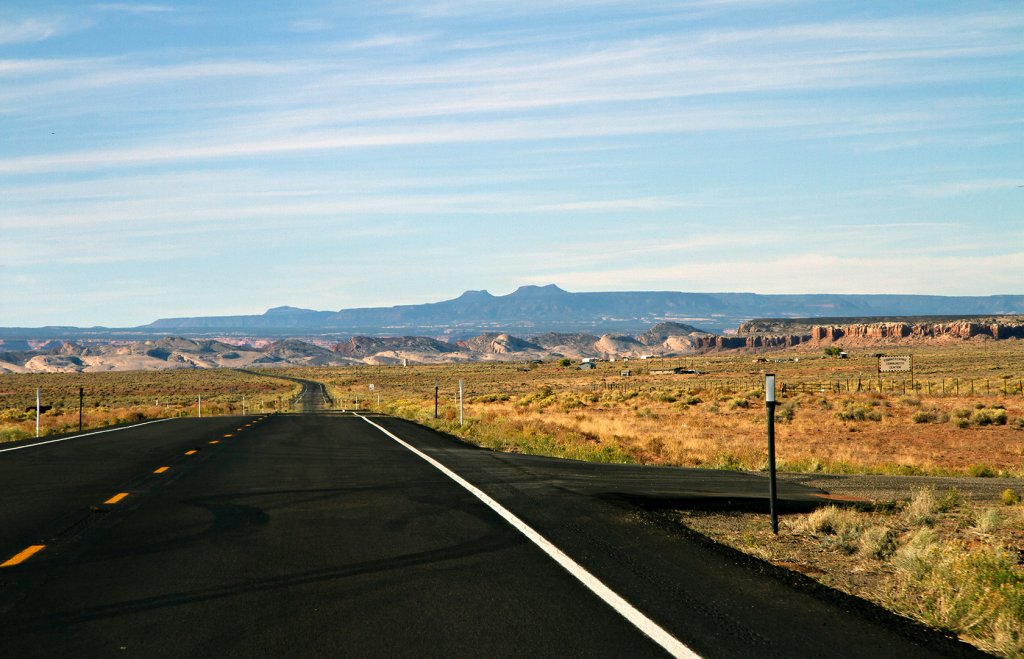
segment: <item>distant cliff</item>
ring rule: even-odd
[[[1024,316],[1011,316],[959,318],[941,316],[937,317],[836,319],[801,319],[787,320],[769,319],[755,320],[740,325],[735,336],[723,337],[717,348],[786,347],[803,344],[830,344],[835,342],[860,345],[966,340],[977,338],[997,340],[1012,339],[1024,339]]]

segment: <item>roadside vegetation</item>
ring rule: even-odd
[[[1016,340],[962,345],[916,351],[914,384],[909,374],[878,380],[873,356],[862,354],[843,359],[808,350],[768,353],[770,361],[751,355],[711,355],[693,358],[601,363],[592,371],[578,371],[573,364],[476,363],[442,365],[288,369],[289,373],[325,382],[339,405],[366,408],[409,418],[492,448],[560,457],[759,471],[766,468],[763,372],[776,372],[781,390],[776,411],[778,468],[786,471],[872,474],[1024,477],[1024,396],[1020,394],[1024,371],[1024,352]],[[677,366],[700,374],[650,375],[650,371]],[[464,380],[463,425],[459,425],[458,380]],[[434,418],[434,383],[439,387],[438,418]]]
[[[907,500],[849,507],[826,506],[808,514],[783,516],[779,536],[772,535],[763,515],[719,512],[680,512],[681,523],[717,541],[789,570],[798,571],[826,585],[873,602],[939,630],[954,634],[983,650],[1007,657],[1024,658],[1024,511],[1018,490],[1008,489],[996,500],[970,500],[954,489],[943,492],[921,487]]]
[[[47,409],[40,415],[40,436],[77,431],[79,418],[79,386],[83,389],[82,423],[84,430],[149,419],[197,415],[200,396],[203,415],[241,414],[244,404],[247,411],[268,411],[283,407],[300,389],[299,385],[283,380],[225,369],[197,370],[177,370],[91,373],[0,374],[0,442],[34,437],[36,422],[36,388],[41,390],[41,405]]]

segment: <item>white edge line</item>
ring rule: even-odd
[[[161,422],[172,420],[177,417],[158,419],[132,425],[80,434],[77,434],[66,437],[13,447],[0,449],[0,453],[35,447],[53,443],[61,442],[104,433],[130,429]]]
[[[699,659],[698,655],[612,590],[543,536],[488,495],[439,462],[368,418],[356,415],[436,468],[479,499],[546,553],[550,557],[623,617],[673,656],[682,658]]]

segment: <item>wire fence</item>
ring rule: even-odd
[[[895,395],[912,395],[936,397],[1024,396],[1024,376],[1007,376],[999,379],[989,378],[872,378],[864,377],[807,381],[803,380],[789,381],[779,378],[779,392],[782,396],[800,394],[842,394],[875,393]],[[592,383],[572,389],[583,392],[601,392],[605,391],[638,392],[671,389],[686,389],[694,391],[708,391],[724,394],[744,394],[754,391],[764,391],[764,378],[734,379],[692,378],[682,381],[668,379],[661,381],[646,378],[639,381],[620,382],[610,381]]]

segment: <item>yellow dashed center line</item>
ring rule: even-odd
[[[171,468],[168,466],[163,466],[158,468],[152,473],[157,474],[161,474],[169,470]]]
[[[130,493],[122,492],[112,497],[103,503],[105,504],[110,505],[117,504],[127,497]]]
[[[233,436],[233,435],[229,433],[229,434],[222,435],[224,436],[222,437],[229,438]]]
[[[0,564],[0,568],[14,566],[23,562],[38,552],[45,548],[45,545],[33,545],[12,557],[5,562]]]
[[[185,455],[189,456],[193,455],[198,452],[195,450],[190,450],[186,452]]]
[[[213,440],[208,443],[210,444],[219,444],[219,440]]]

